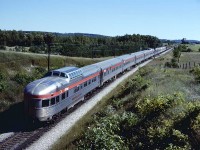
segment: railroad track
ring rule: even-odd
[[[6,150],[4,149],[9,150],[7,149],[11,150],[14,150],[23,149],[29,145],[29,144],[34,142],[37,139],[44,133],[45,129],[44,130],[42,129],[38,129],[30,132],[18,132],[16,133],[12,136],[8,138],[1,142],[0,143],[0,150]]]
[[[111,82],[107,82],[109,83],[105,83],[102,88],[100,88],[94,91],[90,94],[88,95],[84,101],[77,104],[72,108],[67,111],[63,112],[59,117],[54,119],[52,122],[41,126],[41,125],[37,128],[31,131],[27,132],[17,132],[13,135],[0,142],[0,150],[19,150],[27,148],[29,146],[37,140],[46,132],[50,130],[54,127],[63,119],[69,114],[73,112],[75,110],[83,103],[87,101],[92,97],[101,91],[103,88],[108,86]],[[32,125],[31,125],[26,128],[28,129],[32,128]],[[121,76],[120,74],[119,76]]]

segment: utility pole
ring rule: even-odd
[[[47,48],[48,52],[48,71],[50,71],[50,58],[51,50],[51,46],[53,42],[54,38],[54,36],[50,34],[47,34],[44,36],[44,40],[47,45],[48,50]]]
[[[50,70],[50,54],[51,52],[50,43],[47,44],[48,48],[48,73]]]

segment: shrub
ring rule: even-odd
[[[8,86],[7,84],[8,83],[4,81],[0,81],[0,92],[2,92],[6,90]]]
[[[172,62],[167,62],[165,63],[165,67],[176,68],[178,68],[179,67],[178,62],[176,58],[172,58],[171,61]]]
[[[0,45],[0,49],[2,50],[6,50],[6,46]]]
[[[13,81],[15,81],[19,84],[21,85],[25,85],[29,83],[35,79],[33,77],[28,75],[24,73],[18,73],[14,76]]]
[[[44,76],[47,72],[46,68],[42,67],[36,67],[35,69],[34,67],[33,74],[34,79],[38,79]]]
[[[1,72],[0,73],[0,92],[2,92],[6,90],[8,86],[7,82],[6,81],[7,79],[5,74]]]
[[[192,50],[193,49],[189,48],[188,47],[187,52],[192,52]]]
[[[172,67],[171,62],[166,62],[165,65],[165,67],[167,67],[171,68]]]
[[[152,72],[153,69],[150,67],[145,66],[143,67],[138,70],[141,77],[148,75],[151,71]]]
[[[179,93],[175,93],[175,94],[171,96],[172,95],[163,96],[159,96],[155,98],[145,98],[142,100],[137,101],[136,106],[135,106],[138,112],[143,116],[145,116],[149,114],[154,113],[161,111],[163,111],[167,108],[171,107],[174,103],[178,103],[183,101],[182,95]]]
[[[198,66],[194,67],[190,72],[191,73],[194,75],[195,79],[199,84],[200,82],[200,67]]]
[[[89,130],[84,134],[84,139],[81,140],[78,145],[79,145],[79,149],[128,149],[127,145],[124,140],[123,136],[121,136],[122,133],[120,132],[130,132],[130,129],[137,123],[139,119],[138,118],[135,114],[124,112],[126,113],[118,114],[114,115],[110,117],[103,117],[105,118],[99,120],[95,126],[90,128],[89,126]]]

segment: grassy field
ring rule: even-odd
[[[97,106],[79,121],[75,127],[74,127],[54,145],[53,149],[123,149],[186,149],[198,149],[200,138],[200,100],[200,85],[195,82],[193,75],[189,73],[189,69],[179,69],[165,68],[164,64],[172,58],[172,54],[170,53],[162,57],[157,59],[148,64],[146,67],[140,69],[137,74],[135,74],[116,88],[117,93],[113,91]],[[191,53],[185,53],[182,55],[181,62],[187,57],[188,61],[194,60]],[[195,57],[200,57],[200,54],[194,54]]]
[[[200,53],[196,52],[191,52],[193,53],[189,52],[190,53],[186,52],[181,52],[180,61],[181,62],[193,62],[200,63]]]
[[[193,52],[199,52],[200,46],[200,44],[186,44],[186,46],[191,49],[192,49]]]

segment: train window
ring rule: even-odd
[[[87,80],[84,84],[84,87],[88,86],[87,85]]]
[[[31,102],[32,107],[38,108],[42,107],[40,106],[41,104],[39,99],[32,99],[32,104]]]
[[[59,76],[60,74],[60,72],[53,72],[53,76]]]
[[[52,100],[50,101],[52,106],[53,105],[55,104],[55,97],[50,99]]]
[[[59,103],[59,96],[57,96],[56,99],[56,103]]]
[[[62,96],[62,100],[66,99],[65,98],[65,93],[63,93]]]
[[[94,83],[96,81],[96,77],[94,77]]]
[[[65,73],[61,73],[60,76],[62,77],[66,77],[67,79],[67,75]]]
[[[88,83],[89,84],[91,84],[91,78]]]
[[[75,87],[74,92],[75,93],[79,91],[79,86],[77,87]]]
[[[68,97],[68,91],[66,91],[66,97]]]
[[[48,107],[49,105],[49,99],[45,100],[42,100],[42,107]]]
[[[47,72],[49,73],[46,73],[44,77],[51,76],[52,74],[52,72]]]

